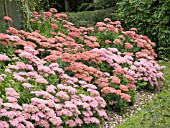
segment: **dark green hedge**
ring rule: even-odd
[[[165,58],[165,57],[170,59],[170,0],[120,0],[117,4],[117,5],[116,13],[114,13],[113,17],[117,17],[117,20],[119,20],[123,23],[123,27],[127,29],[131,28],[132,27],[136,27],[139,31],[140,34],[147,35],[152,41],[156,43],[156,45],[155,49],[160,58]]]
[[[94,11],[90,11],[76,12],[75,13],[73,12],[67,13],[69,17],[69,21],[73,23],[78,27],[80,26],[84,26],[87,27],[92,26],[96,24],[96,22],[103,21],[105,17],[106,18],[107,17],[108,18],[112,18],[111,14],[113,13],[114,8],[109,8],[107,9],[98,10]]]

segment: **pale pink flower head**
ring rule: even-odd
[[[38,83],[44,84],[48,84],[48,81],[46,79],[42,78],[37,78],[36,81]]]
[[[23,83],[22,86],[23,86],[27,89],[29,89],[33,86],[29,83]]]
[[[11,18],[8,16],[4,16],[3,19],[10,22],[13,22],[12,18]]]
[[[67,89],[68,93],[74,95],[78,92],[77,89],[74,88],[70,86],[67,86]]]
[[[25,69],[26,67],[26,65],[22,62],[16,62],[16,66],[20,69]]]
[[[6,99],[11,103],[17,103],[19,101],[17,99],[13,97],[7,96]]]
[[[76,118],[75,121],[75,123],[79,126],[80,126],[84,123],[83,122],[80,118]]]
[[[91,117],[91,122],[94,123],[98,124],[99,126],[100,122],[96,117]]]
[[[108,48],[109,51],[116,53],[118,52],[118,49],[116,48]]]
[[[3,81],[4,81],[4,79],[0,74],[0,82]]]
[[[0,121],[0,128],[9,128],[9,124],[5,121]]]
[[[19,98],[19,94],[12,88],[7,88],[6,91],[6,95],[9,96],[16,98]]]
[[[69,95],[65,92],[63,91],[59,91],[61,92],[56,93],[56,97],[57,96],[64,100],[69,100],[70,99]]]
[[[108,116],[106,112],[104,111],[106,110],[101,109],[103,110],[97,110],[97,111],[99,115],[100,116],[105,118],[106,120],[108,117]]]
[[[62,109],[61,111],[63,115],[70,117],[74,115],[73,114],[70,110],[66,109]]]
[[[86,124],[90,124],[91,120],[91,118],[89,117],[84,117],[84,121]]]
[[[48,86],[46,88],[47,92],[51,93],[49,92],[54,93],[57,91],[55,91],[56,87],[53,85]]]
[[[9,61],[10,59],[8,56],[1,54],[0,55],[0,61]]]
[[[71,120],[68,120],[64,123],[66,124],[70,127],[75,127],[76,125],[75,121]]]
[[[79,84],[84,85],[88,84],[84,81],[80,80],[79,81],[78,80]]]

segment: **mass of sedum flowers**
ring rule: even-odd
[[[35,11],[30,21],[32,31],[28,32],[10,27],[6,30],[7,34],[0,33],[0,119],[0,128],[7,128],[11,127],[22,128],[27,128],[42,127],[46,128],[91,127],[99,127],[104,119],[108,118],[105,108],[108,107],[112,109],[121,111],[131,104],[135,101],[135,94],[138,89],[151,89],[160,88],[164,79],[162,71],[165,67],[158,64],[155,60],[156,55],[153,49],[154,43],[146,36],[138,35],[135,28],[125,31],[121,26],[119,21],[112,22],[109,18],[105,18],[103,22],[96,23],[96,26],[87,28],[83,27],[77,28],[73,24],[69,22],[66,14],[59,14],[53,7],[50,11],[39,14]],[[3,19],[11,22],[10,16]]]

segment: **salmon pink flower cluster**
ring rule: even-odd
[[[162,72],[165,67],[159,65],[155,59],[157,56],[153,49],[154,44],[147,36],[139,35],[136,28],[132,28],[127,31],[123,29],[119,21],[112,21],[108,18],[104,18],[104,22],[97,22],[95,26],[91,27],[75,27],[72,23],[68,21],[69,17],[65,14],[57,13],[57,9],[53,8],[48,11],[40,13],[34,11],[30,21],[30,25],[32,32],[21,30],[10,27],[6,30],[7,34],[0,33],[0,45],[2,49],[0,53],[0,113],[0,127],[7,128],[12,127],[21,128],[33,128],[37,127],[50,128],[54,127],[58,128],[73,127],[100,127],[102,121],[108,118],[105,108],[106,106],[118,110],[125,110],[125,107],[134,102],[136,91],[141,88],[161,88],[165,76]],[[4,19],[12,22],[12,18],[4,17]]]

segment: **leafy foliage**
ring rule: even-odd
[[[117,3],[117,9],[116,13],[113,14],[113,17],[117,17],[119,19],[118,20],[122,21],[124,27],[127,29],[131,28],[132,26],[137,28],[138,29],[140,34],[147,35],[150,39],[156,43],[156,47],[155,48],[156,52],[159,56],[157,57],[161,58],[165,58],[166,57],[170,59],[170,16],[169,18],[170,12],[170,1],[168,0],[121,0],[121,1]]]
[[[95,10],[106,9],[112,7],[114,7],[117,1],[118,0],[100,0],[99,2],[93,3],[95,2],[91,3],[84,3],[84,1],[78,9],[78,11],[90,11]]]
[[[75,12],[69,13],[67,13],[69,18],[69,21],[75,24],[75,26],[79,27],[81,26],[88,27],[93,26],[97,23],[95,22],[103,21],[105,17],[106,18],[107,17],[108,18],[112,18],[110,19],[114,20],[116,19],[112,17],[111,14],[112,13],[114,8],[107,8],[109,9],[104,9],[92,11],[87,11],[79,12],[73,13]]]

